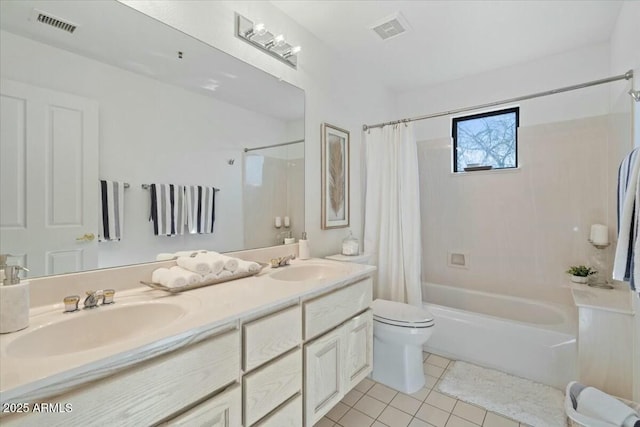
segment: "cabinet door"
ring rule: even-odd
[[[165,426],[176,427],[180,426],[191,427],[199,426],[206,427],[240,427],[242,414],[241,401],[241,387],[237,385],[211,398],[183,414],[171,420],[164,424]]]
[[[345,381],[344,388],[345,394],[352,389],[372,371],[373,355],[372,351],[373,339],[373,318],[372,311],[368,310],[360,315],[346,322],[344,326],[345,330],[345,338],[346,342],[345,347],[346,353],[343,380]]]
[[[340,327],[307,344],[304,349],[305,365],[305,426],[312,426],[336,404],[342,399],[344,392],[343,388],[345,382],[342,375],[344,350],[343,346],[345,341],[343,335],[344,328]]]

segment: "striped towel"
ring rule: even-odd
[[[124,214],[124,183],[120,182],[104,180],[100,180],[101,210],[99,235],[97,241],[119,241],[122,237]]]
[[[615,255],[613,273],[614,280],[629,281],[632,290],[636,290],[633,272],[635,263],[634,258],[640,254],[634,252],[636,244],[638,225],[638,212],[639,204],[637,200],[640,189],[638,185],[640,166],[640,150],[636,148],[624,158],[620,166],[618,173],[618,207],[617,211],[618,221],[618,238]]]
[[[186,220],[187,229],[190,234],[208,234],[213,232],[215,217],[215,194],[216,190],[214,187],[198,186],[185,186]]]
[[[151,197],[150,219],[153,223],[154,231],[154,235],[168,235],[166,236],[181,235],[184,233],[184,187],[180,185],[168,184],[151,184],[149,189]]]

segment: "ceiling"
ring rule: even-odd
[[[340,55],[351,59],[384,85],[395,91],[404,91],[460,78],[503,67],[523,63],[547,56],[609,40],[623,1],[528,0],[482,1],[392,1],[272,0],[273,4],[310,31],[319,39]],[[409,25],[409,31],[383,41],[371,28],[397,12],[401,13]]]

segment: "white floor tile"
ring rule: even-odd
[[[439,378],[431,376],[432,375],[425,374],[425,388],[432,389],[437,383],[439,379]]]
[[[375,419],[379,416],[387,405],[384,403],[368,395],[364,395],[354,406],[354,408],[363,413]]]
[[[430,393],[431,389],[426,387],[424,387],[418,391],[414,393],[411,393],[410,396],[418,400],[423,401],[425,400],[429,393]]]
[[[426,361],[428,363],[443,368],[447,368],[450,362],[450,359],[444,358],[444,357],[433,354],[431,354]]]
[[[390,405],[400,410],[413,416],[417,411],[421,405],[422,401],[408,395],[402,393],[398,393],[390,403]]]
[[[388,427],[388,426],[378,421],[375,421],[372,425],[371,427]]]
[[[446,370],[442,367],[437,366],[429,363],[429,358],[425,364],[424,362],[424,373],[431,376],[439,378],[444,372]]]
[[[388,404],[395,396],[398,392],[388,387],[378,383],[376,383],[367,393],[368,395],[373,397],[383,402]]]
[[[374,419],[354,409],[351,409],[340,419],[338,424],[343,427],[369,427],[374,423]]]
[[[335,423],[331,420],[325,417],[322,418],[322,419],[315,424],[314,423],[314,427],[334,427],[335,425]]]
[[[410,415],[400,410],[390,406],[387,406],[378,418],[378,420],[390,427],[407,427],[411,421],[413,417]]]
[[[519,423],[510,419],[497,414],[492,412],[487,412],[483,425],[483,427],[519,427]]]
[[[326,414],[326,417],[336,422],[351,408],[344,404],[339,402]]]
[[[431,354],[432,353],[424,352],[423,353],[423,362],[426,361]]]
[[[452,411],[456,403],[456,399],[445,395],[437,391],[432,390],[428,397],[425,399],[425,403],[427,403],[438,408],[448,412],[449,413]]]
[[[469,421],[459,417],[455,415],[451,415],[449,419],[446,424],[446,427],[477,427],[479,426]]]
[[[425,403],[420,408],[417,412],[416,417],[431,424],[436,427],[444,427],[450,415],[448,412]]]
[[[349,406],[354,406],[356,403],[364,394],[354,388],[349,392],[348,392],[342,400],[342,404],[343,403]]]
[[[359,384],[355,386],[355,389],[363,393],[366,393],[372,386],[376,384],[376,382],[368,378],[364,378]]]
[[[456,404],[452,413],[462,418],[472,422],[478,425],[482,425],[487,412],[485,409],[479,407],[459,400]]]
[[[410,423],[408,426],[409,427],[433,427],[433,425],[421,420],[417,418],[414,418]]]

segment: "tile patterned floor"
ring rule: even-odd
[[[424,388],[409,396],[366,378],[351,391],[313,427],[512,427],[528,427],[513,420],[438,392],[435,386],[451,364],[450,360],[434,354],[424,353],[424,367],[426,384]]]

